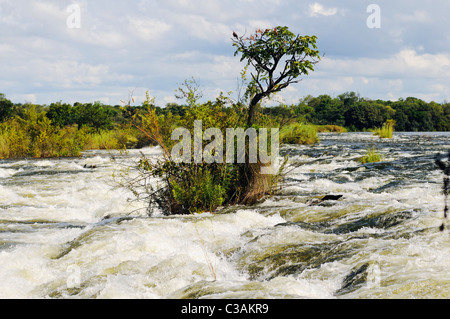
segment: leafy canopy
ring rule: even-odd
[[[274,93],[278,92],[289,86],[290,84],[298,82],[297,78],[303,74],[308,75],[310,71],[314,71],[314,64],[318,63],[320,59],[319,52],[316,45],[317,36],[306,36],[296,35],[290,31],[287,26],[279,26],[272,29],[261,30],[261,29],[256,30],[255,34],[248,37],[238,35],[234,32],[233,46],[236,46],[235,56],[241,54],[241,61],[247,60],[246,70],[250,65],[254,69],[251,74],[252,78],[247,88],[245,97],[250,99],[247,123],[249,127],[254,124],[256,107],[263,98],[269,97]]]
[[[297,78],[303,74],[308,75],[310,71],[314,71],[314,66],[320,59],[319,52],[316,45],[317,36],[306,36],[296,35],[290,31],[287,26],[279,26],[272,29],[261,30],[261,29],[256,30],[255,34],[248,37],[234,35],[233,45],[237,48],[235,52],[235,56],[241,53],[241,61],[247,60],[247,63],[253,67],[255,71],[252,75],[253,88],[257,91],[252,93],[272,93],[277,92],[288,86],[289,84],[298,82]]]

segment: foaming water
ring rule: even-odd
[[[143,152],[149,156],[159,156],[159,149],[150,148],[125,154],[100,151],[86,152],[82,158],[6,161],[0,162],[0,298],[450,298],[450,239],[448,231],[439,232],[443,211],[442,177],[433,160],[436,154],[446,152],[450,147],[450,134],[396,134],[392,140],[381,140],[367,133],[343,134],[321,134],[321,144],[313,146],[287,146],[282,149],[283,154],[289,154],[289,172],[282,190],[253,207],[234,207],[212,214],[166,217],[158,214],[148,217],[142,204],[130,201],[133,197],[127,190],[116,187],[113,176]],[[361,165],[357,160],[372,145],[385,155],[384,162]],[[320,200],[326,195],[336,196],[330,200]]]

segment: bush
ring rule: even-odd
[[[366,155],[359,159],[359,161],[363,164],[375,162],[379,162],[383,160],[384,160],[384,156],[377,151],[375,147],[373,147],[368,149],[367,148]]]
[[[170,139],[174,127],[186,127],[193,137],[194,131],[192,124],[196,120],[201,120],[205,128],[218,128],[226,137],[226,129],[246,125],[239,120],[246,118],[239,116],[240,106],[228,103],[221,95],[216,101],[199,104],[193,103],[185,109],[185,114],[183,118],[174,116],[170,113],[157,115],[156,110],[150,103],[146,114],[141,114],[135,117],[135,124],[157,145],[161,147],[163,154],[162,158],[158,160],[152,160],[142,155],[134,168],[134,172],[129,172],[128,168],[122,172],[120,184],[130,189],[138,200],[148,203],[148,213],[152,214],[155,208],[159,209],[165,214],[186,214],[216,211],[219,207],[237,204],[253,204],[267,194],[271,193],[276,186],[280,175],[267,175],[261,174],[262,163],[249,164],[245,163],[240,164],[214,163],[208,163],[204,160],[196,164],[192,153],[190,163],[176,163],[172,157],[171,152],[175,142]],[[209,142],[203,141],[203,149]],[[227,145],[223,145],[224,151]]]
[[[23,117],[17,116],[1,124],[0,129],[0,158],[21,158],[25,157],[40,158],[57,157],[80,156],[84,146],[86,138],[81,130],[80,132],[76,126],[68,126],[58,130],[45,115],[43,112],[38,113],[35,108],[32,106],[23,111]]]
[[[374,135],[378,136],[381,138],[392,138],[394,130],[395,122],[394,120],[389,120],[385,123],[381,126],[383,127],[374,129]]]
[[[281,143],[294,144],[314,144],[319,142],[318,133],[317,127],[313,125],[309,125],[300,123],[296,123],[283,127],[280,131],[280,139]]]
[[[335,125],[320,125],[318,126],[317,127],[317,132],[320,133],[343,133],[347,132],[347,129],[341,126]]]

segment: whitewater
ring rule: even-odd
[[[191,299],[207,298],[214,299],[238,298],[288,299],[305,298],[346,299],[433,298],[446,299],[450,297],[450,238],[449,227],[442,233],[439,228],[443,221],[444,197],[442,193],[442,173],[434,163],[435,156],[450,149],[450,133],[395,133],[393,139],[383,140],[368,133],[320,134],[321,143],[313,146],[291,145],[282,147],[281,155],[289,155],[288,172],[280,191],[251,207],[237,206],[211,213],[183,216],[165,216],[157,212],[151,216],[147,215],[145,203],[135,201],[132,193],[116,184],[121,170],[135,161],[141,152],[152,158],[159,156],[158,148],[147,148],[124,153],[113,151],[88,151],[80,158],[0,160],[0,298],[66,298],[89,299],[100,298]],[[362,164],[357,161],[372,145],[384,155],[383,162]],[[326,195],[337,196],[329,200],[321,200]]]

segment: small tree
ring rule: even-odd
[[[250,100],[248,111],[247,125],[252,126],[255,120],[256,108],[262,99],[269,97],[273,94],[283,90],[291,84],[299,82],[298,77],[302,75],[308,75],[310,71],[314,71],[314,65],[319,62],[320,58],[316,43],[317,36],[306,36],[296,35],[290,31],[287,26],[279,26],[272,29],[261,30],[261,29],[256,30],[255,34],[247,37],[245,35],[241,36],[234,32],[233,45],[237,48],[234,56],[241,54],[241,61],[246,60],[248,65],[254,67],[251,75],[252,79],[247,90],[247,96]]]
[[[245,125],[240,101],[234,105],[222,92],[216,100],[198,104],[201,94],[198,83],[193,79],[185,81],[182,87],[177,90],[177,97],[186,99],[187,104],[183,111],[183,118],[175,117],[170,113],[157,115],[155,107],[149,107],[148,112],[134,118],[137,127],[163,149],[163,158],[152,161],[144,156],[137,163],[138,177],[132,177],[124,183],[137,197],[149,203],[149,213],[158,206],[164,214],[186,214],[196,212],[213,211],[219,207],[237,204],[252,205],[264,196],[273,192],[277,184],[285,163],[281,165],[277,174],[262,174],[262,167],[269,165],[261,160],[251,161],[250,140],[247,147],[244,139],[242,157],[246,156],[250,160],[234,162],[234,158],[223,161],[223,150],[230,145],[230,149],[237,148],[239,143],[234,143],[234,137],[224,145],[224,137],[229,129]],[[248,126],[256,125],[255,119],[256,107],[262,99],[282,90],[292,83],[297,82],[296,78],[313,70],[313,65],[319,61],[318,51],[311,48],[315,48],[315,37],[294,36],[286,27],[279,27],[265,31],[257,30],[255,35],[249,38],[239,37],[236,33],[234,43],[237,48],[236,54],[242,53],[242,60],[246,59],[248,63],[241,74],[244,78],[249,66],[254,66],[252,79],[247,87],[245,97],[250,99],[247,121]],[[193,154],[191,144],[185,147],[189,153],[183,163],[173,160],[171,151],[175,143],[172,139],[173,130],[177,127],[185,128],[187,132],[183,139],[190,139],[194,135],[194,153],[196,141],[201,146],[200,158]],[[194,122],[201,119],[203,127],[214,130],[222,139],[217,138],[218,143],[210,144],[212,138],[198,137]],[[219,157],[219,161],[206,161],[205,150],[213,145],[214,152],[206,156]],[[279,73],[278,67],[285,64]],[[154,182],[155,178],[159,183]]]

